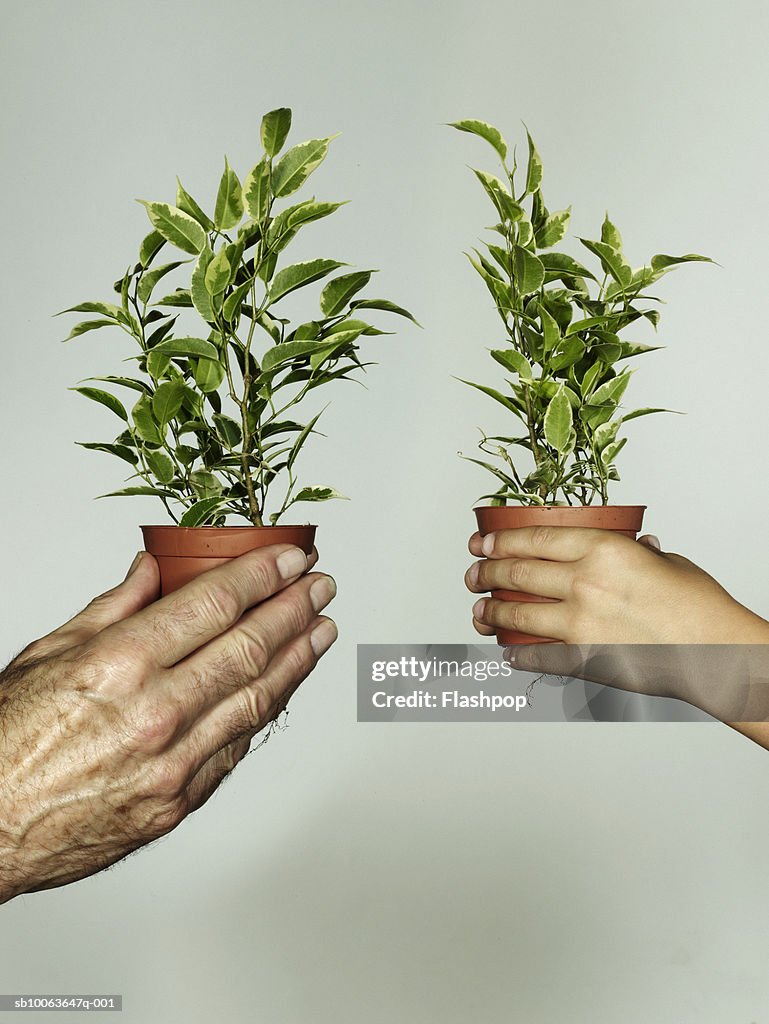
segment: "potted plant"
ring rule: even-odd
[[[646,320],[657,330],[660,314],[647,289],[679,264],[709,259],[695,254],[680,256],[656,255],[635,270],[625,259],[621,234],[606,214],[598,240],[578,239],[597,264],[594,272],[563,249],[572,207],[549,212],[542,195],[543,160],[527,128],[528,160],[520,188],[517,184],[515,155],[509,164],[507,144],[497,128],[476,119],[454,122],[451,127],[478,136],[494,148],[503,168],[500,176],[473,169],[495,212],[494,239],[466,255],[491,294],[504,328],[504,340],[489,352],[507,374],[504,390],[468,381],[462,382],[483,392],[513,415],[522,428],[503,436],[482,434],[479,450],[494,460],[470,458],[493,475],[497,485],[493,493],[482,495],[492,504],[474,509],[481,535],[495,530],[540,524],[579,526],[615,530],[636,538],[646,506],[615,506],[608,504],[609,482],[620,479],[614,462],[628,439],[620,434],[626,423],[641,416],[670,410],[646,407],[624,412],[621,402],[634,371],[626,362],[658,348],[625,337],[626,330]],[[505,629],[497,633],[499,643],[534,643],[543,639]],[[494,598],[519,601],[549,600],[518,592],[493,591]]]
[[[303,227],[335,212],[343,203],[293,198],[326,156],[331,138],[311,139],[282,152],[291,124],[291,110],[283,108],[268,112],[261,121],[262,156],[241,182],[226,157],[212,215],[204,211],[177,178],[176,205],[141,200],[153,228],[141,243],[138,261],[114,284],[120,303],[84,302],[61,312],[97,313],[98,317],[77,324],[65,341],[106,326],[117,327],[129,335],[138,351],[128,358],[136,363],[136,374],[88,378],[72,389],[111,410],[122,422],[122,430],[112,442],[80,442],[85,448],[108,452],[131,465],[133,484],[104,496],[156,495],[175,525],[142,526],[146,548],[159,559],[163,593],[171,592],[204,570],[255,547],[286,541],[312,551],[315,526],[282,525],[283,517],[299,503],[342,497],[333,487],[299,485],[296,460],[324,410],[299,416],[309,393],[336,380],[353,379],[356,372],[371,364],[359,360],[359,339],[386,333],[360,317],[368,310],[384,310],[414,320],[408,311],[386,300],[361,297],[374,271],[356,270],[328,276],[348,265],[330,257],[287,263],[283,252]],[[317,315],[297,323],[287,316],[288,297],[324,278]],[[183,268],[186,283],[160,299],[156,297],[161,280]],[[125,390],[133,400],[130,405],[95,383]],[[242,517],[249,525],[228,525],[228,517]]]

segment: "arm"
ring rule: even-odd
[[[26,648],[0,675],[0,903],[20,894],[63,885],[94,873],[177,827],[187,815],[201,806],[248,751],[251,738],[273,720],[336,637],[334,622],[317,614],[335,595],[333,579],[306,570],[318,559],[288,545],[277,545],[241,556],[158,601],[159,577],[155,560],[144,552],[122,584],[97,598],[69,622]]]

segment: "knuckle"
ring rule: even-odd
[[[171,743],[177,734],[181,721],[180,713],[175,707],[167,702],[158,701],[143,705],[136,715],[130,730],[132,746],[142,752],[153,754],[165,750]]]
[[[99,637],[76,648],[72,654],[78,680],[77,689],[106,699],[126,690],[136,679],[137,667],[141,665],[137,658],[137,648],[126,641],[108,634],[106,629]]]
[[[506,574],[510,585],[517,590],[523,590],[527,581],[530,577],[530,567],[526,560],[522,559],[510,559],[506,567]]]
[[[182,822],[187,815],[189,808],[189,802],[186,792],[174,796],[169,799],[151,800],[147,809],[147,815],[146,830],[152,835],[158,838],[171,832]]]
[[[535,548],[547,548],[552,545],[553,541],[555,540],[554,527],[543,525],[533,527],[531,536],[532,544]]]
[[[527,603],[508,603],[507,612],[506,617],[509,623],[509,627],[516,631],[525,632],[529,616],[529,608]]]
[[[234,651],[235,671],[245,679],[252,679],[260,677],[266,670],[272,657],[265,638],[261,632],[257,630],[244,628]]]
[[[242,603],[235,587],[229,582],[224,579],[206,583],[188,606],[188,613],[191,618],[198,621],[202,620],[207,624],[217,627],[224,622],[234,622],[239,618],[242,612]]]
[[[187,770],[180,758],[169,755],[155,758],[143,766],[142,778],[142,787],[145,802],[151,805],[156,804],[160,807],[171,805],[183,798],[186,792]]]

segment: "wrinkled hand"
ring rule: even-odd
[[[497,531],[482,538],[477,532],[468,543],[472,555],[486,557],[469,568],[464,581],[474,594],[496,589],[520,591],[555,599],[552,603],[524,603],[482,598],[473,606],[474,626],[480,634],[491,635],[500,627],[577,644],[720,644],[769,642],[769,624],[733,599],[711,576],[682,556],[661,551],[656,538],[644,537],[638,542],[612,532],[595,529],[541,526]]]
[[[233,559],[159,601],[159,573],[154,558],[143,552],[122,584],[95,599],[69,622],[27,647],[0,675],[0,903],[20,894],[58,886],[90,875],[175,828],[190,813],[203,804],[248,750],[252,737],[275,718],[336,637],[334,622],[317,614],[336,594],[332,578],[306,572],[318,560],[289,545],[275,545]]]

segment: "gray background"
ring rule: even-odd
[[[574,230],[594,238],[608,206],[635,265],[654,252],[703,251],[723,265],[686,267],[662,282],[664,351],[641,360],[629,400],[687,410],[688,414],[634,422],[613,501],[648,504],[648,528],[713,572],[741,600],[767,615],[765,458],[767,353],[765,336],[767,8],[764,4],[551,2],[342,3],[3,2],[1,56],[3,385],[1,465],[5,546],[0,651],[5,659],[122,577],[140,543],[138,523],[163,520],[152,499],[93,501],[93,496],[123,484],[122,465],[72,442],[113,437],[113,417],[65,389],[85,376],[119,369],[123,335],[103,331],[61,346],[70,324],[49,314],[83,299],[107,298],[148,226],[134,198],[173,199],[176,175],[210,206],[226,154],[241,175],[253,164],[260,113],[283,104],[295,107],[295,140],[343,130],[312,186],[319,197],[354,201],[334,218],[308,229],[295,257],[323,255],[381,268],[376,290],[413,308],[427,328],[372,341],[368,388],[341,387],[304,465],[308,483],[332,483],[354,500],[317,509],[323,566],[338,578],[340,642],[294,701],[289,729],[247,760],[205,810],[162,841],[108,873],[62,890],[20,898],[0,911],[1,991],[122,991],[131,1022],[257,1020],[271,1024],[382,1021],[715,1024],[769,1020],[768,754],[718,724],[370,726],[355,723],[355,643],[473,643],[463,582],[472,503],[487,481],[454,453],[473,449],[476,426],[503,427],[492,405],[450,375],[499,380],[485,349],[500,338],[487,294],[462,255],[490,218],[467,163],[494,168],[484,143],[441,126],[459,117],[486,117],[520,143],[525,118],[543,153],[548,206],[574,205]]]

